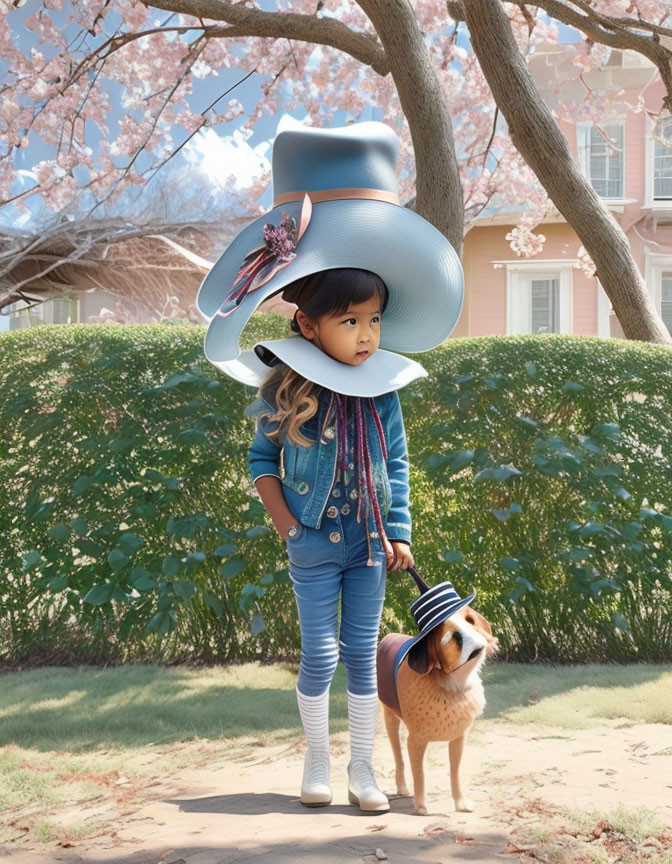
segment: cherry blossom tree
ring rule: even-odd
[[[143,187],[148,171],[139,169],[139,153],[153,156],[152,174],[161,169],[199,132],[236,119],[249,134],[263,115],[302,108],[314,124],[330,124],[339,109],[357,119],[368,102],[375,104],[401,137],[400,194],[443,232],[459,253],[468,224],[490,203],[527,203],[527,210],[508,239],[518,255],[537,255],[544,240],[533,230],[554,205],[573,227],[584,246],[581,255],[588,272],[596,272],[628,337],[669,343],[670,337],[653,306],[621,229],[573,161],[556,119],[599,119],[618,94],[603,90],[578,109],[556,99],[552,115],[525,64],[537,47],[558,41],[555,20],[570,24],[586,34],[575,53],[577,75],[602,63],[609,46],[640,51],[655,63],[669,92],[661,110],[670,109],[670,50],[666,45],[672,13],[666,0],[546,0],[533,7],[494,0],[418,0],[413,7],[407,0],[278,0],[277,11],[266,11],[244,0],[158,0],[150,6],[136,0],[71,0],[69,26],[79,30],[77,38],[55,26],[51,12],[61,10],[63,0],[47,0],[25,22],[54,53],[34,49],[27,58],[17,48],[11,31],[12,11],[0,18],[0,52],[7,62],[0,113],[6,145],[0,156],[0,199],[21,209],[31,195],[39,195],[54,212],[70,211],[88,219],[102,213],[130,186]],[[241,80],[256,73],[262,82],[262,100],[249,112],[228,89],[209,105],[193,105],[193,82],[229,68],[239,69]],[[55,149],[55,156],[34,166],[34,185],[18,190],[13,155],[36,134]],[[106,122],[110,112],[109,81],[120,87],[125,115],[113,135]],[[571,173],[574,195],[571,207],[551,179],[559,160]],[[247,193],[252,216],[261,212],[255,202],[271,179],[266,172]],[[94,154],[83,136],[87,121],[100,131],[99,152]],[[89,176],[85,183],[75,181],[74,169],[83,167]],[[508,132],[501,127],[500,113],[507,119]],[[530,103],[535,111],[528,115],[522,108]],[[474,50],[464,47],[469,36]]]

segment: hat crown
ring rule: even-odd
[[[338,128],[323,128],[305,127],[282,130],[274,139],[272,157],[272,177],[274,197],[290,192],[350,188],[370,188],[398,194],[398,183],[396,170],[399,148],[399,138],[388,125],[375,121],[369,121]]]

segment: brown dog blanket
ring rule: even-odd
[[[397,655],[405,642],[413,638],[405,634],[392,633],[387,635],[380,641],[377,651],[377,685],[379,699],[398,716],[402,717],[394,673]]]

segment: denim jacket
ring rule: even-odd
[[[256,433],[248,454],[248,466],[253,481],[263,476],[276,476],[281,480],[287,504],[295,518],[308,527],[319,528],[328,498],[335,478],[337,457],[336,429],[333,425],[325,428],[323,441],[318,442],[318,431],[322,427],[327,408],[329,391],[325,389],[320,395],[318,412],[300,427],[301,433],[314,442],[311,446],[296,445],[287,438],[281,443],[269,439],[265,433],[278,427],[277,421],[270,422],[268,417],[259,418]],[[409,466],[406,438],[398,392],[392,391],[374,398],[384,432],[389,457],[384,460],[374,419],[369,412],[365,413],[373,477],[387,539],[411,542],[411,519],[409,505]],[[275,413],[276,407],[261,396],[244,410],[247,415],[255,417],[265,410]]]

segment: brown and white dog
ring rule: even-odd
[[[474,808],[463,792],[460,767],[465,741],[476,717],[482,714],[486,702],[479,672],[486,658],[498,650],[498,643],[487,620],[469,606],[463,606],[412,647],[399,666],[396,681],[396,699],[390,697],[390,661],[403,641],[410,638],[399,634],[389,634],[381,640],[378,649],[378,681],[386,728],[395,758],[397,791],[399,795],[408,796],[400,737],[400,722],[404,722],[408,730],[407,744],[413,779],[415,811],[421,815],[427,815],[423,762],[427,744],[431,741],[448,741],[452,795],[456,810],[470,812]]]

